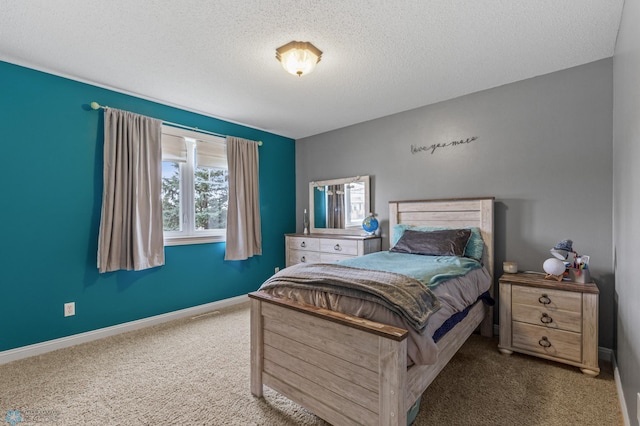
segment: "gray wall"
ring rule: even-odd
[[[563,71],[526,80],[348,127],[296,141],[296,175],[298,231],[302,229],[301,221],[303,209],[308,207],[308,181],[360,175],[372,176],[372,208],[381,220],[383,236],[383,248],[388,248],[388,202],[394,200],[491,196],[496,196],[495,232],[496,270],[499,277],[504,260],[516,261],[521,269],[542,271],[542,262],[550,257],[549,249],[561,239],[572,238],[577,252],[591,256],[592,275],[601,290],[599,346],[613,348],[614,339],[612,233],[612,59],[607,59]],[[474,137],[479,137],[475,142],[412,154],[410,146],[426,146]]]
[[[636,394],[640,391],[640,284],[635,255],[638,251],[638,242],[640,238],[640,206],[640,28],[637,24],[640,19],[640,3],[625,1],[624,9],[614,57],[614,139],[613,143],[614,159],[614,246],[618,319],[617,326],[617,351],[616,356],[630,424],[638,426]]]

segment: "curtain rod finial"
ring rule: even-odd
[[[96,101],[90,103],[90,107],[94,110],[97,110],[101,108],[101,107]]]

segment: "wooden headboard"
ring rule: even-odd
[[[480,229],[485,245],[483,252],[483,263],[493,278],[494,275],[494,236],[493,227],[494,205],[494,197],[483,198],[439,199],[429,200],[393,201],[389,202],[389,227],[391,239],[393,239],[393,229],[396,224],[405,224],[413,226],[426,226],[455,228],[476,227]]]

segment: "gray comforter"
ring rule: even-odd
[[[264,290],[280,287],[319,291],[344,296],[367,300],[381,305],[405,318],[408,324],[418,332],[422,331],[426,326],[430,316],[440,309],[440,303],[431,291],[426,286],[416,279],[403,275],[395,273],[362,269],[335,264],[306,264],[302,263],[284,269],[274,275],[263,284],[259,289]]]

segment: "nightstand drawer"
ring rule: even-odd
[[[527,287],[518,285],[512,285],[512,304],[526,305],[534,307],[542,307],[551,312],[560,310],[578,313],[582,312],[582,297],[581,293],[531,287]]]
[[[548,309],[543,306],[534,306],[518,304],[512,304],[512,320],[527,323],[548,328],[577,332],[581,332],[582,328],[582,317],[581,312],[575,312],[556,309]]]
[[[565,331],[552,329],[514,321],[512,326],[513,334],[513,347],[558,358],[579,362],[582,360],[581,348],[582,344],[582,339],[581,334]]]
[[[290,250],[288,258],[288,265],[293,265],[299,263],[316,263],[320,262],[320,253],[316,251],[294,250]]]
[[[287,237],[287,248],[291,250],[301,250],[318,251],[320,247],[320,241],[316,238],[294,237]]]
[[[320,242],[320,251],[324,253],[330,253],[346,255],[355,256],[358,254],[358,242],[349,240],[337,239],[321,239]]]

